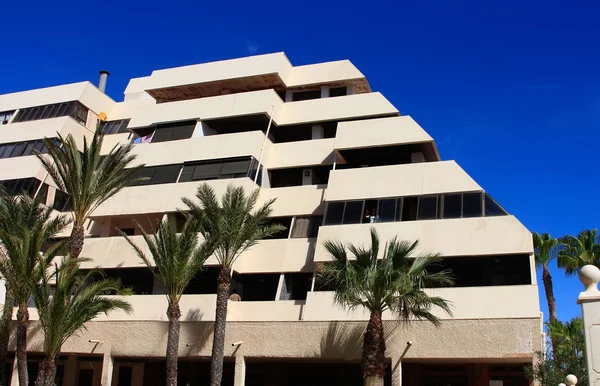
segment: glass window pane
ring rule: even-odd
[[[162,142],[170,141],[173,134],[173,131],[169,129],[156,129],[152,138],[151,143],[155,143]]]
[[[68,114],[70,110],[71,103],[63,103],[59,105],[59,109],[56,115],[57,117],[64,116],[68,115]]]
[[[21,156],[25,147],[25,143],[20,143],[16,144],[11,154],[11,157],[17,157]]]
[[[485,216],[500,216],[507,215],[507,212],[493,199],[486,193],[485,196]]]
[[[22,156],[26,156],[33,155],[33,150],[35,143],[36,142],[32,141],[27,143],[26,144],[25,148],[22,154]]]
[[[461,218],[462,194],[444,194],[443,218],[449,219],[454,218]]]
[[[191,138],[196,125],[195,121],[192,123],[187,123],[187,124],[175,127],[172,128],[173,132],[171,139],[172,140],[178,140]]]
[[[131,186],[137,186],[150,184],[152,177],[154,173],[154,168],[150,167],[146,167],[138,170],[132,175],[132,182],[128,185]]]
[[[481,193],[464,193],[463,196],[463,217],[467,218],[470,217],[482,217],[482,202]]]
[[[333,202],[328,204],[325,225],[337,225],[342,223],[342,219],[344,208],[344,202]]]
[[[347,87],[338,87],[334,88],[330,88],[329,91],[329,97],[334,97],[343,96],[347,95]]]
[[[418,197],[404,197],[403,200],[402,217],[402,221],[413,221],[417,219]]]
[[[419,212],[418,219],[420,220],[437,219],[437,196],[424,196],[419,198]]]
[[[346,202],[343,219],[342,224],[355,224],[361,222],[363,213],[362,214],[363,205],[363,201],[350,201]]]
[[[224,163],[221,172],[221,178],[230,178],[234,176],[232,175],[239,174],[243,174],[244,176],[248,174],[248,172],[250,165],[250,160],[243,160],[245,161],[240,161]],[[224,177],[224,175],[231,175],[231,177]]]
[[[398,198],[397,201],[395,217],[395,221],[401,221],[402,215],[403,198]]]
[[[117,131],[115,132],[120,133],[125,133],[129,132],[127,129],[130,119],[123,119],[125,120],[121,120],[121,123]]]
[[[36,120],[40,119],[42,115],[45,108],[45,106],[41,106],[43,107],[38,107],[34,108],[30,115],[29,120]]]
[[[212,164],[196,165],[193,172],[191,179],[193,181],[207,180],[216,179],[219,177],[222,164],[218,163],[219,164]]]
[[[154,184],[175,183],[179,174],[182,165],[168,165],[166,166],[156,167],[151,183]]]
[[[39,151],[37,152],[42,152],[42,148],[43,150],[45,148],[43,140],[37,140],[39,141],[35,141],[33,149]]]
[[[3,155],[3,158],[7,158],[11,157],[11,155],[15,147],[15,144],[8,144],[6,147],[6,149]]]
[[[389,222],[394,221],[395,215],[396,203],[396,199],[384,199],[379,202],[378,222]]]

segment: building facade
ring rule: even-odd
[[[330,260],[321,243],[328,238],[367,244],[372,226],[385,241],[396,235],[405,240],[420,240],[420,250],[441,253],[444,267],[454,270],[455,287],[431,291],[452,301],[453,317],[442,314],[443,323],[439,329],[424,321],[399,326],[386,314],[388,385],[529,385],[522,366],[531,363],[543,340],[531,234],[515,217],[509,214],[454,161],[441,161],[434,140],[409,116],[403,116],[381,93],[372,91],[364,75],[348,60],[293,67],[283,52],[155,71],[149,76],[131,79],[120,102],[116,102],[88,81],[0,96],[0,183],[15,193],[25,190],[42,196],[58,212],[69,213],[68,197],[55,187],[32,152],[44,150],[41,138],[72,134],[80,144],[94,133],[99,115],[107,118],[99,127],[105,132],[105,152],[124,143],[135,143],[136,162],[146,164],[137,181],[100,206],[87,224],[83,256],[93,259],[87,265],[101,267],[107,276],[118,278],[135,293],[127,299],[135,309],[132,314],[115,312],[89,323],[85,331],[65,343],[58,372],[61,385],[148,386],[164,384],[164,359],[167,336],[166,299],[161,288],[121,235],[123,231],[144,246],[133,221],[150,227],[166,215],[183,208],[181,197],[193,197],[199,185],[207,182],[220,195],[229,184],[260,191],[260,201],[276,199],[271,220],[288,228],[244,253],[235,264],[232,288],[237,289],[243,301],[229,302],[224,385],[362,385],[359,363],[362,333],[368,314],[346,311],[333,304],[333,293],[314,282],[314,264]],[[216,261],[211,257],[201,275],[191,283],[181,301],[180,384],[207,385],[216,295]],[[33,323],[29,341],[30,372],[35,375],[44,337],[35,328],[35,308],[30,309]],[[18,384],[15,366],[11,384]]]

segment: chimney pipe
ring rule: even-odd
[[[110,74],[108,71],[104,70],[100,70],[99,72],[100,76],[98,85],[98,89],[102,92],[105,93],[107,78]]]

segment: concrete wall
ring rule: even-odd
[[[530,232],[512,216],[493,217],[399,222],[368,224],[330,225],[320,227],[315,256],[315,261],[327,261],[331,259],[323,246],[324,240],[338,240],[366,245],[370,245],[370,228],[375,227],[383,243],[397,236],[399,239],[411,241],[419,240],[419,246],[415,253],[426,252],[439,253],[443,256],[488,255],[497,254],[533,254],[533,247]]]

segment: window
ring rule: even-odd
[[[196,125],[196,121],[187,121],[185,122],[181,122],[169,124],[161,125],[157,126],[157,127],[152,138],[151,143],[164,142],[168,141],[172,141],[191,138],[193,134]]]
[[[125,133],[129,132],[127,129],[130,119],[124,119],[112,121],[102,122],[100,126],[100,130],[103,134],[108,135],[121,133]]]
[[[319,89],[317,90],[303,91],[293,92],[293,95],[292,100],[295,101],[301,101],[306,100],[317,99],[321,98],[321,90]]]
[[[329,90],[329,97],[336,97],[343,96],[347,95],[347,87],[343,86],[345,87],[341,87],[331,88]]]
[[[363,201],[349,201],[351,202],[346,202],[343,219],[343,224],[353,224],[360,223],[362,219]]]
[[[53,205],[53,209],[54,209],[61,212],[68,212],[72,211],[72,203],[69,195],[59,190],[55,190],[55,196]]]
[[[292,217],[277,217],[275,218],[267,218],[267,225],[279,225],[283,227],[283,229],[276,233],[264,239],[287,239],[289,235],[292,219]]]
[[[325,225],[338,225],[342,223],[345,202],[333,202],[328,204],[326,217],[325,221]]]
[[[323,216],[312,216],[310,217],[297,217],[294,222],[292,229],[291,238],[316,238],[318,234],[318,230],[321,225],[323,221]]]
[[[404,201],[403,205],[402,214],[402,221],[413,221],[417,219],[418,197],[406,197],[402,200]]]
[[[0,112],[0,125],[8,124],[8,123],[12,117],[15,111],[13,110],[9,111]]]
[[[474,217],[482,217],[482,204],[481,193],[463,193],[463,218]]]
[[[13,121],[14,122],[22,122],[59,117],[64,116],[69,116],[81,124],[85,126],[87,122],[88,109],[78,101],[73,101],[61,103],[27,108],[19,110]]]
[[[219,161],[220,160],[214,160],[190,163],[184,164],[179,182],[200,181],[217,179],[236,178],[248,177],[252,166],[255,167],[256,163],[253,157],[243,157],[241,158],[227,159]]]
[[[120,385],[124,386],[128,386],[132,384],[132,373],[133,368],[130,366],[123,365],[119,365],[117,384]]]
[[[306,300],[307,294],[311,287],[313,275],[312,273],[284,273],[284,279],[280,295],[279,300]]]
[[[237,289],[242,301],[272,301],[276,300],[277,291],[278,283],[279,285],[280,274],[240,274],[234,273],[232,278],[231,289]]]
[[[418,220],[429,220],[437,218],[437,212],[438,196],[426,196],[420,197],[419,204],[419,209]]]
[[[324,225],[331,225],[384,222],[461,218],[482,217],[483,193],[451,193],[443,195],[433,195],[361,200],[342,202],[332,202],[328,203]],[[496,216],[507,215],[506,211],[495,202],[490,196],[485,194],[485,216]]]
[[[443,218],[447,219],[456,218],[460,218],[462,215],[462,194],[445,194],[443,201]]]
[[[138,170],[133,176],[134,182],[133,180],[128,186],[135,186],[159,184],[172,183],[177,182],[177,178],[181,169],[181,165],[178,164],[174,165],[167,165],[150,167],[146,167]]]
[[[485,209],[485,216],[500,216],[507,215],[507,212],[492,198],[486,193],[485,196],[485,201],[484,205]]]

